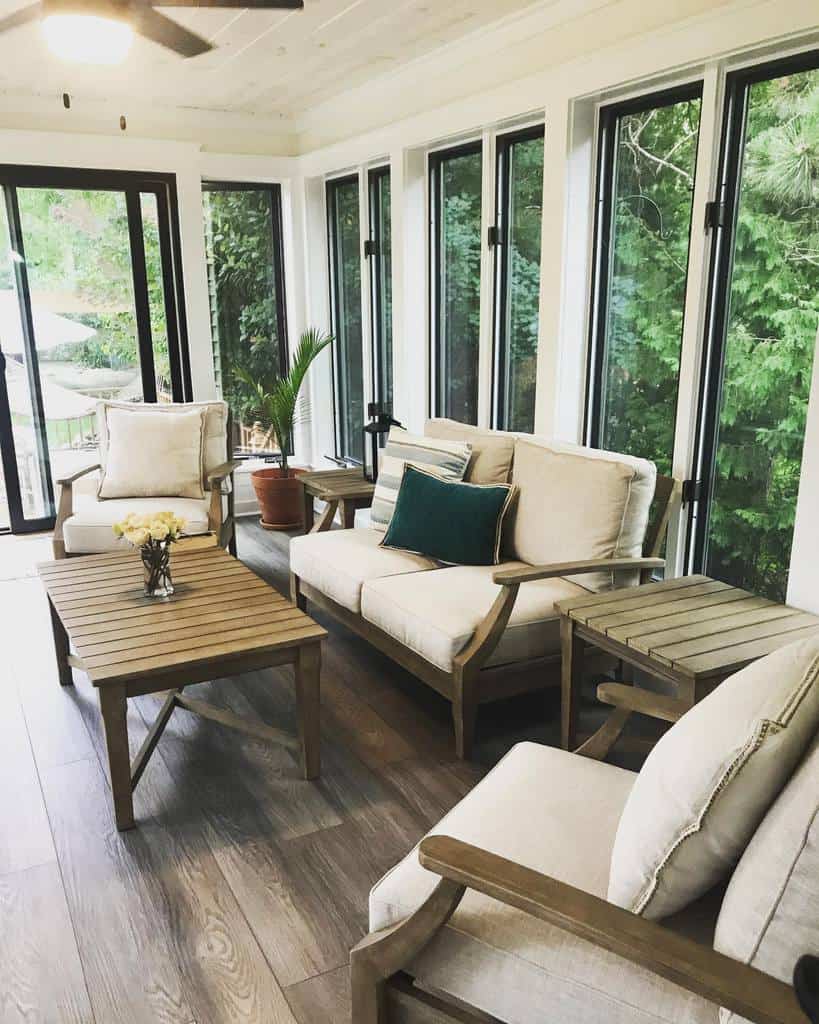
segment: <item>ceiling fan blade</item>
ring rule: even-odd
[[[4,32],[8,30],[28,23],[41,17],[43,10],[41,3],[34,4],[16,11],[4,18],[0,19],[0,32]]]
[[[149,6],[132,8],[131,19],[134,30],[144,37],[162,45],[185,57],[193,57],[209,51],[213,48],[204,38],[190,31]]]
[[[153,6],[191,7],[199,7],[258,9],[300,10],[304,8],[304,0],[152,0]]]

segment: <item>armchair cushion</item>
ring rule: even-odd
[[[437,570],[434,574],[424,573],[369,580],[364,584],[361,594],[361,613],[363,617],[443,671],[451,672],[454,657],[466,646],[502,589],[492,581],[496,566],[457,566]],[[524,584],[520,588],[510,620],[487,666],[511,663],[560,652],[559,613],[554,609],[555,602],[586,593],[581,586],[561,578]],[[501,568],[517,567],[521,563],[505,563]]]
[[[409,969],[421,984],[460,999],[510,1024],[646,1024],[658,1021],[716,1024],[718,1008],[643,969],[531,916],[470,889],[451,918]],[[617,767],[532,743],[518,744],[430,833],[450,835],[602,897],[605,893],[609,861],[618,819],[636,776]],[[370,931],[395,924],[418,908],[432,891],[439,878],[421,867],[415,849],[374,886],[370,896]],[[672,922],[674,928],[710,943],[719,897],[690,909],[686,917]]]
[[[727,890],[716,928],[715,949],[785,981],[791,981],[796,960],[804,953],[819,955],[819,733],[801,763],[759,826],[735,870]],[[743,1019],[723,1009],[722,1024],[739,1024]]]
[[[727,875],[739,859],[767,811],[783,787],[816,732],[819,719],[819,638],[808,638],[765,656],[733,675],[687,713],[668,731],[651,751],[624,808],[613,853],[608,896],[610,901],[655,920],[682,908]]]
[[[293,573],[334,601],[356,614],[361,610],[361,587],[366,581],[398,574],[409,574],[437,568],[432,559],[402,551],[380,547],[382,534],[370,529],[346,529],[323,532],[292,538],[290,545],[290,566]]]
[[[98,496],[102,499],[163,496],[193,498],[203,498],[203,410],[199,408],[178,412],[172,415],[156,411],[151,407],[128,409],[110,407],[105,410],[107,446]]]
[[[469,483],[507,483],[510,477],[514,451],[515,435],[507,432],[487,430],[471,425],[444,418],[434,418],[427,421],[424,430],[425,436],[449,441],[464,442],[471,445],[472,453],[464,478]]]
[[[83,554],[102,553],[127,548],[127,543],[113,534],[112,525],[132,512],[140,515],[167,510],[186,519],[185,534],[190,535],[200,535],[208,532],[208,511],[209,499],[200,499],[159,497],[155,498],[129,498],[100,501],[80,497],[75,513],[64,522],[63,535],[66,552],[70,554]],[[226,499],[222,498],[223,504],[226,512]]]
[[[595,450],[518,437],[516,441],[512,480],[519,488],[518,500],[510,516],[507,543],[510,557],[535,565],[578,559],[640,556],[656,481],[656,467],[649,461]],[[599,591],[638,583],[639,571],[627,571],[620,573],[603,572],[584,576],[575,581],[589,589]]]

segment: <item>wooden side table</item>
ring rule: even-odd
[[[356,509],[370,507],[376,485],[364,478],[363,469],[352,468],[314,472],[301,474],[299,478],[304,488],[304,533],[323,532],[331,527],[336,512],[340,506],[342,526],[346,529],[353,527]],[[316,498],[326,502],[326,507],[318,521],[314,523],[314,502]]]
[[[674,696],[661,695],[623,683],[606,682],[597,687],[598,700],[615,708],[607,720],[577,751],[588,756],[601,759],[610,751],[631,715],[636,712],[673,723],[726,678],[754,660],[800,638],[819,633],[819,617],[763,598],[702,575],[694,575],[623,590],[584,595],[557,603],[561,618],[562,669],[562,710],[561,737],[563,749],[575,749],[585,646],[597,647],[633,667],[674,685]]]

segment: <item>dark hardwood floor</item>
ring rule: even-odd
[[[349,1021],[347,951],[365,933],[368,891],[516,740],[526,737],[556,743],[559,711],[557,694],[536,695],[491,706],[481,713],[477,762],[455,762],[448,704],[366,644],[318,614],[331,632],[324,651],[322,717],[323,771],[319,782],[304,782],[292,755],[181,711],[176,711],[135,794],[136,830],[117,834],[110,805],[98,701],[85,676],[75,671],[75,688],[59,688],[43,591],[11,538],[0,538],[0,629],[2,677],[0,688],[0,1023],[219,1024],[226,1022],[325,1024]],[[215,681],[193,689],[227,708],[295,730],[292,672],[284,669]],[[244,520],[239,529],[239,556],[277,588],[287,589],[288,536],[264,532],[255,521]],[[129,702],[130,740],[135,753],[160,705],[158,697]]]

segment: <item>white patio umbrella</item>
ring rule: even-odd
[[[32,311],[34,326],[36,349],[41,352],[50,350],[61,344],[84,341],[96,334],[94,329],[38,306],[32,301]],[[13,290],[0,290],[0,349],[8,355],[23,353],[24,343],[17,293]]]
[[[62,386],[46,376],[41,376],[41,385],[45,415],[48,421],[77,420],[91,415],[95,412],[96,398],[71,390]],[[32,414],[28,383],[25,368],[22,364],[9,358],[6,362],[6,382],[10,408],[13,414],[29,418]]]

